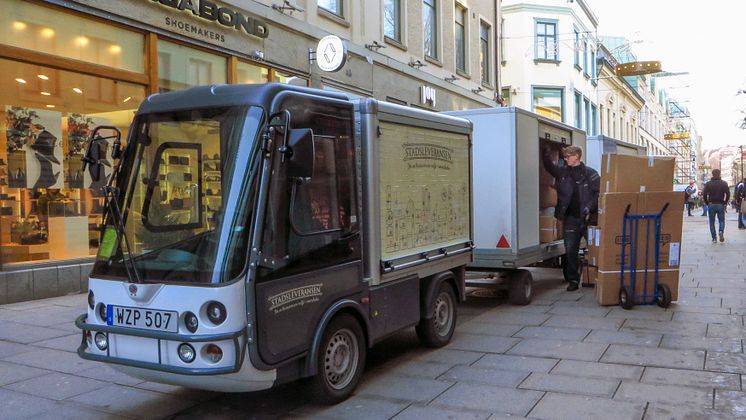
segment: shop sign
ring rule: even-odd
[[[664,134],[664,140],[668,140],[689,139],[691,133],[687,132],[680,132],[678,133],[670,133]]]
[[[193,15],[209,21],[216,21],[221,25],[235,29],[260,38],[268,38],[268,29],[267,24],[263,21],[243,14],[230,8],[218,6],[215,2],[207,0],[149,0],[183,12],[191,12]]]
[[[335,72],[341,69],[347,61],[348,54],[346,44],[344,41],[337,36],[333,35],[329,35],[324,37],[318,42],[316,50],[316,63],[320,70],[327,72]]]
[[[421,104],[430,106],[431,107],[436,107],[436,91],[433,87],[427,86],[420,86],[420,93],[421,99],[420,97]]]

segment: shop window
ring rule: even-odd
[[[239,61],[237,64],[236,69],[237,77],[236,82],[240,84],[255,84],[268,82],[269,78],[269,71],[267,68]]]
[[[144,35],[129,31],[104,23],[69,14],[60,13],[46,7],[19,0],[3,0],[3,11],[0,15],[0,43],[26,49],[140,73],[144,72]]]
[[[564,102],[563,91],[561,88],[543,88],[533,87],[533,112],[554,120],[562,122],[564,118],[563,103]]]
[[[272,76],[272,81],[275,82],[307,87],[308,85],[308,80],[304,78],[298,76],[277,71],[273,71]]]
[[[158,44],[158,73],[159,77],[158,88],[161,93],[202,85],[227,83],[227,61],[225,57],[205,52],[159,39]]]
[[[101,188],[111,175],[114,163],[109,157],[111,143],[101,145],[101,164],[83,171],[81,158],[92,130],[96,125],[113,125],[119,127],[125,139],[135,109],[145,96],[145,89],[141,86],[35,65],[0,59],[0,66],[3,70],[0,85],[0,263],[19,263],[41,260],[59,260],[91,256],[96,253],[103,210]]]

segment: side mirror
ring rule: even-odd
[[[118,127],[110,126],[97,126],[92,132],[87,147],[86,151],[82,158],[83,164],[83,171],[85,171],[87,165],[96,165],[100,163],[102,159],[105,160],[105,158],[99,151],[99,143],[104,142],[110,139],[114,139],[112,145],[113,145],[111,155],[112,159],[118,159],[121,155],[121,132]],[[99,132],[103,131],[109,135],[102,135]],[[111,131],[111,135],[107,133]]]
[[[289,130],[288,141],[288,147],[280,151],[286,154],[287,162],[288,166],[287,171],[288,176],[294,178],[311,178],[313,174],[315,154],[315,148],[313,138],[313,130],[305,128],[303,129],[293,129]]]

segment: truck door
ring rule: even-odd
[[[311,129],[313,133],[313,169],[311,178],[294,179],[287,174],[287,160],[280,151],[283,141],[283,129],[277,129],[273,141],[272,170],[256,285],[257,331],[259,354],[265,363],[274,364],[307,351],[315,329],[323,312],[335,301],[343,297],[360,293],[362,267],[354,135],[353,131],[354,115],[352,105],[346,102],[291,94],[283,101],[281,109],[289,111],[289,129]]]

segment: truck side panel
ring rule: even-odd
[[[540,243],[538,219],[539,199],[539,169],[538,159],[540,155],[538,134],[539,130],[537,118],[523,113],[516,113],[517,136],[510,140],[515,142],[515,150],[516,156],[514,173],[520,181],[515,183],[515,195],[517,227],[518,227],[517,246],[518,251],[534,248]]]

